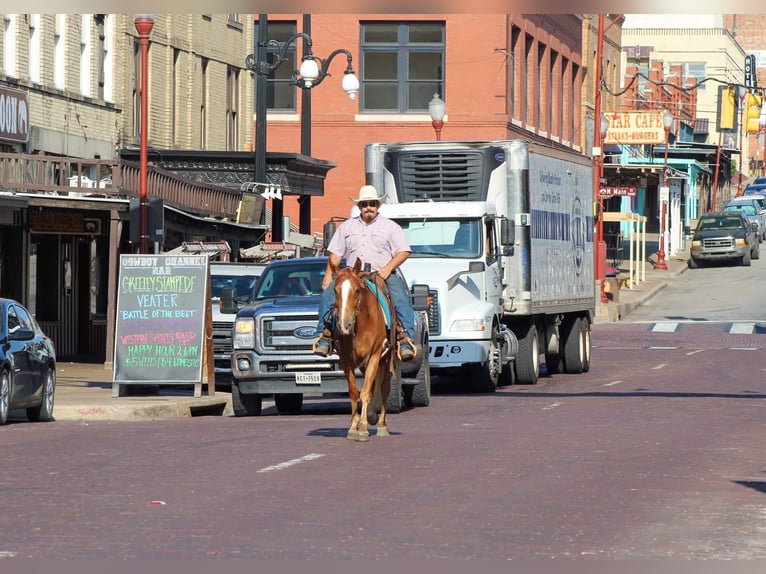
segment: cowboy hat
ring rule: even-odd
[[[358,203],[361,201],[377,201],[381,203],[385,202],[385,195],[379,195],[375,187],[371,185],[365,185],[360,188],[358,198],[349,197],[354,203]]]

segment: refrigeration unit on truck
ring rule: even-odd
[[[387,196],[380,212],[403,226],[413,253],[401,267],[410,284],[428,284],[430,299],[429,324],[430,368],[435,375],[467,371],[474,391],[493,392],[498,385],[536,383],[540,373],[540,358],[543,354],[548,373],[581,373],[589,370],[591,353],[590,329],[595,310],[592,161],[578,154],[522,140],[368,143],[365,150],[366,180]]]

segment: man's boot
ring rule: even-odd
[[[332,332],[326,325],[321,334],[315,341],[313,345],[313,353],[319,356],[326,357],[332,353]]]
[[[409,361],[415,358],[417,350],[414,344],[407,335],[403,327],[397,322],[397,352],[398,356],[401,361]]]

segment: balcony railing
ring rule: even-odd
[[[46,194],[79,197],[105,197],[124,198],[139,197],[140,165],[129,162],[110,160],[67,158],[30,154],[0,153],[0,190],[34,194]],[[206,217],[228,218],[235,219],[242,195],[242,191],[220,186],[189,182],[171,173],[149,167],[147,178],[147,195],[162,198],[166,204]]]

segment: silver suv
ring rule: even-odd
[[[726,203],[723,208],[723,213],[740,212],[752,223],[756,223],[758,227],[756,231],[758,242],[761,243],[766,237],[766,199],[751,195],[734,198]]]

